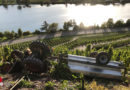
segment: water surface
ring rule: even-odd
[[[22,6],[21,10],[20,7],[18,10],[18,5],[11,6],[10,4],[7,8],[0,6],[0,31],[11,30],[9,31],[13,30],[17,31],[18,28],[23,28],[21,29],[25,31],[28,30],[33,31],[36,29],[40,29],[41,25],[42,25],[43,21],[48,21],[46,22],[51,23],[55,22],[59,23],[59,28],[62,28],[63,23],[71,19],[75,19],[75,20],[79,25],[82,21],[86,26],[97,24],[100,25],[104,22],[108,20],[109,18],[113,18],[114,20],[115,21],[121,19],[122,19],[125,21],[130,18],[130,12],[129,14],[130,8],[130,4],[120,5],[122,4],[112,5],[99,5],[101,4],[93,5],[87,4],[83,5],[79,5],[77,6],[73,4],[68,4],[67,6],[63,4],[58,4],[54,5],[50,5],[49,7],[45,6],[35,5],[31,5],[31,7],[28,7]]]

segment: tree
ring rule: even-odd
[[[49,24],[45,21],[44,21],[41,28],[39,29],[42,31],[44,31],[45,30],[46,32],[49,26]]]
[[[18,35],[20,38],[23,34],[22,30],[19,28],[18,31]]]
[[[32,33],[35,34],[39,34],[42,33],[38,30],[36,30]]]
[[[73,28],[73,30],[79,30],[79,26],[77,25],[76,24]]]
[[[107,28],[107,25],[105,21],[101,26],[101,28],[104,28],[102,29]]]
[[[112,18],[108,19],[108,20],[106,24],[108,28],[113,28],[114,27],[114,23]]]
[[[22,33],[24,34],[22,35],[26,36],[31,34],[31,32],[30,31],[26,31]]]
[[[1,31],[0,34],[0,38],[4,37],[4,35]]]
[[[7,36],[7,39],[12,39],[13,37],[12,33],[8,31],[5,31],[4,34],[6,38]]]
[[[9,2],[6,0],[2,0],[2,4],[7,4]]]
[[[77,25],[76,21],[74,19],[69,21],[73,22],[72,23],[72,27],[73,26]]]
[[[58,27],[58,23],[54,23],[50,24],[48,29],[47,32],[52,33],[57,31]]]
[[[117,23],[114,24],[114,27],[123,27],[124,25],[124,21],[123,20],[119,20],[115,22]]]
[[[76,24],[75,20],[71,20],[67,22],[64,22],[63,29],[67,31],[68,31],[70,27],[74,27]]]
[[[67,23],[68,22],[64,22],[63,29],[67,31],[68,29],[69,31],[69,27]]]
[[[5,31],[4,33],[5,37],[7,37],[8,40],[9,38],[10,31],[9,33],[9,31]]]
[[[16,34],[15,32],[15,36],[13,37],[18,38],[19,37],[17,32]]]
[[[126,26],[130,27],[130,20],[129,18],[126,22]]]
[[[79,26],[81,28],[79,29],[84,29],[85,27],[83,23],[81,22]]]
[[[15,37],[15,33],[13,29],[11,33],[11,38],[14,38]]]

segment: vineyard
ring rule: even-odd
[[[97,35],[93,36],[83,35],[79,36],[61,37],[48,39],[44,39],[40,40],[46,43],[51,47],[53,48],[53,56],[58,56],[58,53],[62,53],[66,52],[69,54],[84,56],[89,56],[91,52],[97,51],[98,52],[104,51],[109,53],[111,56],[111,60],[113,60],[123,62],[128,71],[130,71],[130,32],[125,32],[123,33],[112,33]],[[120,82],[118,83],[114,81],[107,80],[101,79],[94,79],[94,80],[87,77],[85,77],[81,74],[79,76],[79,74],[77,75],[72,75],[73,80],[71,80],[69,81],[64,79],[60,81],[54,80],[52,78],[52,80],[48,82],[44,82],[46,88],[47,87],[54,87],[55,89],[64,90],[65,88],[68,90],[77,90],[81,89],[81,79],[84,77],[85,79],[85,86],[86,90],[106,90],[110,89],[117,90],[127,90],[130,88],[128,85],[127,87],[121,84]],[[29,47],[29,45],[32,41],[28,42],[27,42],[10,45],[2,46],[0,46],[0,65],[7,61],[9,62],[13,62],[13,61],[10,56],[11,51],[18,49],[18,50],[23,51]],[[59,71],[55,72],[56,76],[60,71],[62,72],[64,72],[65,71],[61,70],[63,67],[67,67],[63,64],[62,65],[64,66],[56,67]],[[26,87],[31,86],[30,82],[24,81],[22,81],[22,85]],[[59,74],[64,78],[69,76],[70,74],[66,73]],[[84,46],[87,47],[83,50],[78,49],[79,46]],[[56,62],[50,62],[54,65],[57,65]],[[54,69],[53,67],[50,71],[50,72],[54,71]],[[125,81],[128,82],[130,81],[126,79]],[[27,86],[25,82],[29,83],[27,84]],[[67,74],[68,76],[66,76]],[[32,84],[34,84],[33,82]],[[48,88],[47,90],[49,90]],[[53,90],[52,88],[51,90]],[[108,43],[109,42],[111,43]],[[104,44],[101,44],[102,43]]]
[[[93,44],[91,45],[96,44],[98,45],[93,46],[93,49],[97,50],[102,48],[107,49],[108,48],[110,44],[106,44],[108,43],[105,44],[106,41],[107,42],[114,40],[119,40],[123,38],[129,38],[126,40],[116,42],[112,42],[111,45],[113,48],[124,46],[129,45],[130,43],[130,38],[129,40],[130,34],[130,33],[126,33],[124,34],[119,34],[109,35],[97,36],[89,37],[83,36],[85,37],[80,37],[77,39],[71,42],[67,43],[66,43],[63,45],[56,48],[55,47],[55,51],[57,51],[55,54],[58,52],[60,52],[60,50],[64,50],[73,51],[73,49],[79,46],[87,45],[88,44]],[[104,43],[103,45],[99,45],[97,44],[102,42],[104,42]]]

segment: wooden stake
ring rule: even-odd
[[[22,80],[26,77],[24,76],[22,76],[19,80],[16,80],[16,82],[12,88],[9,90],[13,90]]]

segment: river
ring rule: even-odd
[[[119,4],[111,5],[113,4],[107,5],[100,5],[102,4],[90,5],[91,4],[80,5],[68,4],[67,6],[63,4],[57,4],[48,6],[42,5],[44,6],[38,5],[32,5],[29,7],[25,7],[23,4],[20,8],[18,5],[8,5],[8,7],[0,6],[0,31],[4,32],[5,31],[7,30],[12,31],[12,30],[17,31],[19,27],[20,28],[24,31],[28,30],[33,31],[36,29],[40,29],[41,25],[42,25],[43,21],[47,21],[48,23],[52,23],[54,22],[59,23],[59,28],[62,28],[64,22],[70,20],[70,19],[74,19],[78,25],[79,24],[82,22],[87,26],[94,25],[100,25],[104,22],[108,20],[109,18],[113,18],[114,21],[116,21],[120,19],[122,19],[125,21],[128,19],[130,19],[130,12],[129,14],[130,8],[130,3],[127,4],[123,5]]]

